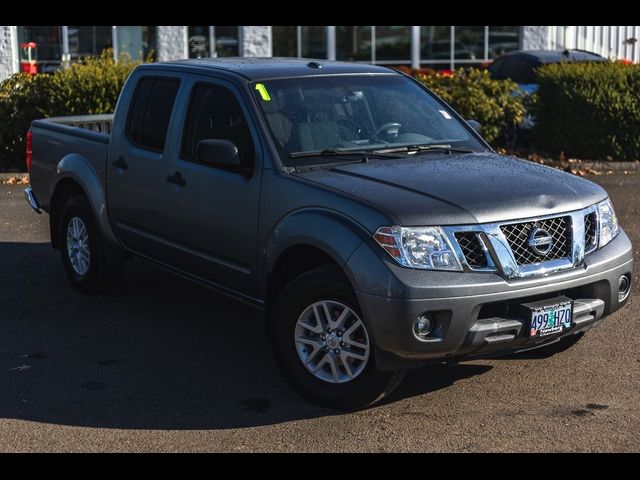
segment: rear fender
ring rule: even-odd
[[[57,188],[64,179],[72,179],[81,187],[89,201],[97,223],[105,241],[113,247],[118,249],[122,248],[113,231],[109,221],[105,189],[96,172],[89,160],[82,156],[77,154],[69,154],[62,158],[56,167],[53,178],[50,184],[50,198],[53,198]]]

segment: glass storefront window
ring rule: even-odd
[[[189,58],[206,58],[211,56],[210,47],[210,30],[209,26],[188,26],[188,38]]]
[[[69,49],[69,53],[72,60],[77,60],[86,57],[100,55],[104,49],[111,48],[113,39],[111,26],[68,26]]]
[[[451,56],[451,27],[447,26],[421,26],[421,60],[430,62],[439,61],[449,63]]]
[[[336,56],[337,60],[354,61],[372,61],[372,56],[371,44],[372,36],[372,28],[369,26],[336,26]]]
[[[483,60],[485,56],[485,26],[455,26],[455,39],[454,58],[457,60]]]
[[[128,56],[131,60],[138,61],[147,59],[154,60],[156,51],[156,26],[117,26],[118,52],[119,56]]]
[[[410,56],[411,32],[409,26],[376,26],[375,34],[376,56],[376,62],[387,62],[410,63]]]
[[[301,26],[301,49],[303,57],[312,58],[317,58],[322,59],[327,58],[326,27],[322,26]]]
[[[215,46],[215,52],[217,57],[232,57],[239,56],[239,27],[235,26],[214,26]]]
[[[189,58],[226,57],[239,56],[239,31],[237,26],[188,26],[188,33]],[[214,51],[212,56],[211,47],[211,27],[213,30]]]
[[[28,43],[32,42],[36,44],[38,72],[43,73],[50,73],[59,68],[61,60],[61,31],[59,26],[18,26],[18,40],[19,44]]]
[[[297,57],[297,26],[272,26],[272,51],[274,57]]]
[[[494,59],[508,52],[519,49],[520,26],[489,26],[489,58]]]

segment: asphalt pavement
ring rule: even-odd
[[[31,211],[22,197],[22,186],[0,186],[0,452],[42,451],[228,451],[232,452],[293,451],[383,452],[392,451],[519,451],[523,452],[640,451],[640,296],[637,267],[631,302],[571,348],[552,355],[533,352],[514,357],[474,361],[450,367],[422,368],[409,373],[400,387],[382,405],[348,415],[309,405],[290,390],[277,371],[265,338],[261,313],[137,260],[128,265],[121,285],[112,293],[96,297],[80,296],[66,282],[58,253],[49,246],[48,217]],[[609,191],[623,227],[631,238],[637,251],[640,247],[640,175],[593,177]]]

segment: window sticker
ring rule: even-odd
[[[445,119],[450,120],[452,119],[452,117],[447,111],[443,110],[439,110],[439,111]]]
[[[255,89],[260,93],[262,100],[267,102],[272,100],[266,88],[263,83],[260,83],[256,84]]]

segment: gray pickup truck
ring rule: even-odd
[[[96,293],[117,282],[124,261],[135,255],[266,311],[267,332],[278,364],[290,385],[308,400],[333,408],[352,409],[370,405],[391,392],[409,368],[545,347],[557,342],[571,343],[627,302],[633,269],[632,245],[620,227],[607,193],[594,183],[548,167],[496,154],[476,131],[478,125],[464,120],[444,102],[412,78],[384,67],[300,59],[206,59],[144,65],[136,68],[126,83],[113,116],[67,117],[34,121],[28,136],[27,156],[32,185],[24,192],[33,209],[49,213],[52,246],[59,250],[70,282],[82,293]]]

